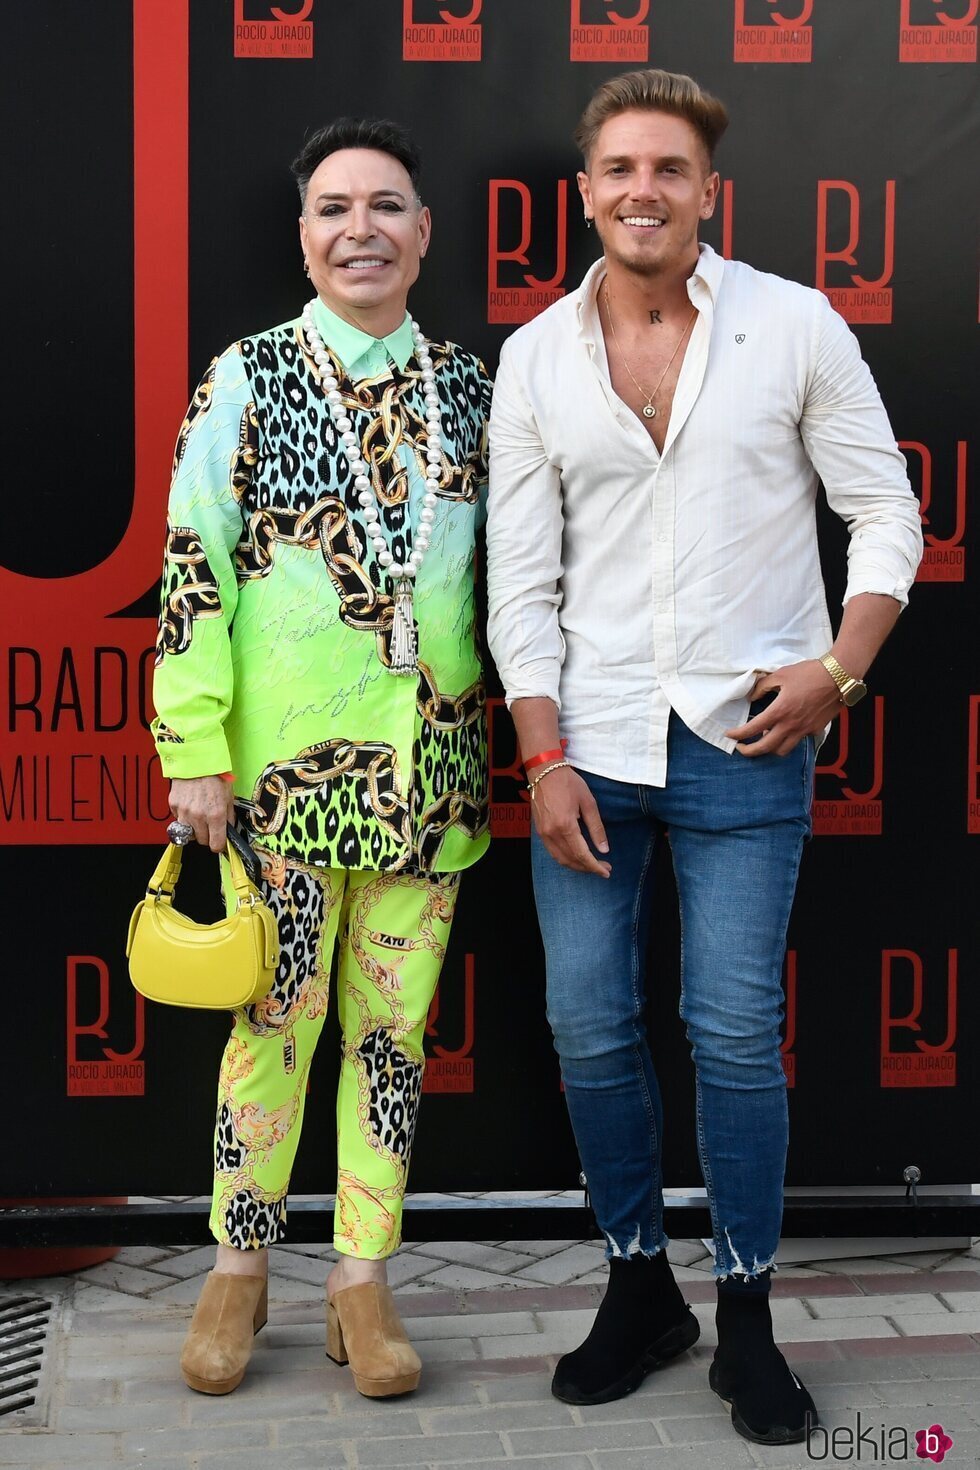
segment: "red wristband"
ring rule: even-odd
[[[230,772],[219,773],[220,779],[230,782],[234,782],[235,778],[234,773]]]
[[[526,772],[538,766],[554,761],[559,761],[563,759],[568,743],[567,738],[560,741],[561,748],[547,751],[531,757],[523,762]]]

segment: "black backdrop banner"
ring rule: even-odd
[[[395,115],[418,134],[436,232],[412,305],[429,334],[458,340],[493,364],[508,332],[577,284],[597,248],[582,226],[570,133],[592,88],[611,74],[643,63],[691,73],[728,103],[733,123],[718,155],[723,195],[704,236],[720,251],[823,290],[860,336],[920,496],[927,549],[909,610],[872,673],[873,696],[844,718],[819,756],[814,823],[790,936],[784,1056],[792,1107],[791,1185],[895,1185],[913,1161],[929,1185],[977,1179],[980,1042],[975,858],[980,837],[980,686],[974,652],[978,610],[969,353],[978,318],[975,223],[966,186],[979,151],[974,100],[979,0],[333,0],[34,0],[6,18],[3,97],[5,198],[22,200],[2,247],[9,341],[15,344],[6,408],[7,503],[0,556],[0,880],[9,1013],[0,1044],[8,1122],[0,1194],[196,1194],[208,1190],[216,1072],[227,1020],[143,1005],[127,983],[125,927],[162,840],[167,794],[148,734],[149,685],[170,456],[192,383],[225,344],[297,314],[306,296],[288,163],[307,130],[343,112]],[[529,809],[498,684],[491,682],[494,845],[465,882],[441,989],[428,1021],[426,1097],[413,1171],[415,1190],[565,1188],[579,1172],[543,1011],[543,963],[528,879]],[[666,1169],[670,1185],[696,1184],[692,1067],[677,1012],[677,923],[668,871],[656,891],[650,1027],[667,1103]],[[333,1190],[336,1036],[327,1031],[316,1061],[294,1189]],[[824,509],[820,536],[832,607],[843,589],[845,534]],[[213,902],[215,883],[202,853],[189,874],[196,901]]]

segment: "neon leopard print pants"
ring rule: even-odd
[[[327,1009],[331,963],[336,945],[338,1005],[343,1041],[338,1093],[338,1179],[334,1245],[339,1252],[368,1259],[387,1258],[400,1244],[401,1214],[422,1084],[424,1026],[442,967],[457,895],[459,873],[419,876],[318,868],[258,850],[263,866],[263,894],[278,918],[281,956],[272,989],[260,1002],[237,1011],[220,1068],[211,1230],[218,1242],[241,1249],[263,1248],[284,1238],[287,1189],[301,1129],[308,1073]]]

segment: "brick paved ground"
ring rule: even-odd
[[[402,1249],[392,1271],[406,1323],[425,1363],[423,1385],[410,1399],[371,1403],[356,1394],[349,1373],[324,1358],[321,1290],[331,1253],[309,1245],[274,1250],[270,1316],[243,1387],[223,1399],[194,1395],[180,1381],[175,1365],[188,1316],[212,1257],[211,1248],[133,1248],[75,1277],[22,1285],[64,1299],[63,1326],[49,1347],[50,1398],[43,1428],[0,1421],[0,1465],[6,1470],[67,1470],[67,1466],[156,1470],[322,1470],[378,1466],[441,1470],[715,1470],[813,1465],[803,1446],[775,1451],[748,1445],[732,1432],[725,1407],[706,1388],[706,1372],[714,1342],[710,1259],[701,1242],[675,1242],[669,1250],[683,1289],[703,1325],[699,1346],[621,1402],[583,1411],[560,1404],[548,1392],[555,1357],[582,1339],[602,1290],[602,1255],[594,1241],[422,1244]],[[980,1247],[967,1251],[941,1251],[787,1267],[778,1274],[772,1312],[789,1359],[812,1388],[828,1428],[865,1430],[862,1464],[883,1463],[882,1436],[942,1424],[955,1443],[945,1462],[954,1470],[980,1464]],[[859,1462],[840,1437],[835,1446],[813,1445],[825,1464]],[[917,1461],[912,1438],[907,1464]]]

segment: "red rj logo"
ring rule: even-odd
[[[967,831],[972,834],[980,834],[980,695],[971,695],[969,701],[968,734],[968,760]]]
[[[902,63],[957,62],[975,62],[977,58],[977,18],[980,0],[901,0],[899,59]]]
[[[427,0],[427,14],[419,15],[419,0],[403,0],[403,61],[446,61],[479,62],[482,58],[482,28],[479,23],[484,0],[454,0],[451,4],[444,0]]]
[[[500,698],[489,698],[487,702],[487,711],[490,759],[491,831],[495,838],[529,838],[531,826],[530,804],[514,728],[504,700]]]
[[[754,0],[751,15],[746,8],[752,0],[735,0],[734,62],[776,62],[809,63],[812,59],[812,29],[810,25],[814,0],[798,0],[799,8],[796,15],[788,15],[774,8],[778,0]]]
[[[860,722],[863,737],[858,748],[859,768],[867,769],[869,750],[866,729],[867,708],[854,712],[844,707],[837,721],[837,758],[832,755],[833,730],[823,750],[823,761],[815,767],[815,797],[812,807],[812,822],[814,835],[881,835],[883,803],[880,798],[883,780],[884,732],[884,696],[874,696],[869,785],[863,790],[856,790],[851,783],[855,778],[849,775],[853,722]],[[825,794],[836,789],[835,796]]]
[[[933,493],[933,456],[926,445],[917,441],[899,441],[898,447],[905,453],[914,489],[916,466],[920,474],[919,498],[925,545],[923,557],[917,572],[916,581],[963,581],[965,576],[965,549],[963,544],[966,528],[967,498],[967,441],[957,441],[953,526],[952,535],[940,538],[932,529]],[[946,508],[949,504],[948,489],[941,499]],[[948,524],[948,511],[941,519]]]
[[[876,279],[867,279],[854,272],[850,274],[851,286],[834,286],[827,282],[827,265],[836,261],[856,268],[861,225],[861,205],[859,191],[852,182],[844,180],[819,180],[818,184],[816,280],[817,288],[826,294],[831,303],[849,323],[890,323],[892,319],[892,291],[888,284],[893,275],[895,227],[895,180],[888,180],[885,185],[884,214],[884,256],[882,274]],[[843,249],[830,250],[828,240],[828,207],[831,193],[844,194],[848,202],[848,223],[847,242]]]
[[[142,1095],[145,1090],[145,1066],[142,1057],[145,1036],[144,997],[126,987],[135,1000],[134,1042],[131,1051],[124,1053],[103,1045],[93,1050],[90,1046],[83,1048],[91,1054],[88,1058],[79,1055],[81,1038],[91,1038],[104,1043],[109,1037],[108,1025],[110,1014],[110,975],[105,960],[92,956],[69,956],[67,960],[67,1092],[69,1096]],[[79,1019],[80,972],[94,969],[98,977],[98,1006],[95,1020],[82,1024]]]
[[[719,202],[711,221],[704,222],[701,237],[721,254],[724,259],[733,259],[734,197],[734,184],[732,179],[722,179]]]
[[[558,180],[555,232],[556,265],[554,275],[549,279],[539,279],[526,270],[520,273],[521,285],[502,284],[500,266],[506,263],[527,267],[531,264],[529,252],[532,240],[532,194],[527,184],[517,179],[491,179],[489,185],[488,264],[488,322],[496,325],[527,322],[566,293],[563,283],[567,269],[568,211],[568,180]],[[502,208],[502,201],[515,194],[519,202],[519,232],[517,248],[503,249],[500,242],[502,213],[512,224],[514,213],[512,197]]]
[[[797,951],[788,949],[785,962],[785,989],[786,993],[785,1012],[785,1034],[780,1048],[783,1068],[788,1088],[794,1088],[796,1080],[796,1062],[795,1047],[797,1023]]]
[[[475,1034],[475,956],[467,952],[464,962],[464,1011],[462,1044],[451,1050],[437,1041],[441,1005],[439,988],[434,996],[426,1022],[425,1036],[432,1040],[431,1052],[428,1056],[423,1077],[423,1092],[461,1092],[472,1093],[474,1089],[474,1061],[472,1056]]]
[[[954,1087],[956,1083],[956,1054],[954,1050],[957,1028],[958,949],[948,950],[946,996],[946,1035],[940,1044],[930,1044],[921,1039],[922,1026],[920,1022],[924,1004],[924,971],[922,957],[910,950],[897,949],[882,951],[881,994],[881,1065],[880,1086],[885,1087]],[[903,991],[906,995],[909,969],[912,983],[911,1004],[907,1012],[895,1016],[892,1008],[897,970]],[[915,1037],[913,1050],[895,1051],[892,1044],[896,1032],[904,1032]]]
[[[647,23],[651,0],[634,0],[635,10],[625,14],[626,0],[571,0],[570,58],[572,62],[607,61],[649,63],[650,35]]]
[[[306,59],[313,57],[314,36],[312,19],[313,0],[297,0],[293,8],[267,3],[259,5],[253,0],[235,0],[234,21],[234,54],[236,58]],[[262,15],[254,14],[261,9]]]

